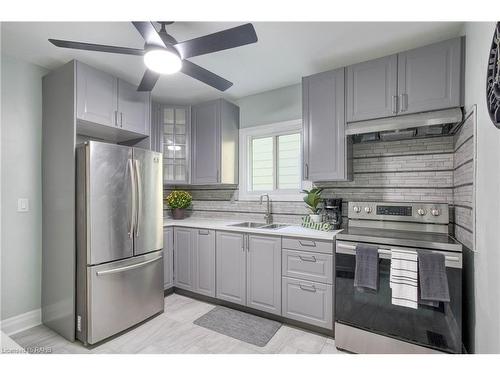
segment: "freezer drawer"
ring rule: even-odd
[[[122,331],[138,323],[155,314],[164,310],[163,282],[163,273],[162,250],[125,260],[97,266],[87,267],[88,298],[87,313],[88,334],[87,342],[93,344]]]

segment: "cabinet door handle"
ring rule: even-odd
[[[392,95],[392,113],[395,114],[398,112],[398,98],[395,94],[393,97]]]
[[[316,245],[315,241],[305,242],[304,242],[300,240],[299,239],[299,243],[301,246],[308,247],[316,247]]]
[[[124,113],[120,112],[120,127],[122,127],[123,123],[123,114]]]
[[[202,235],[209,235],[209,230],[199,230],[199,234]]]
[[[309,178],[309,170],[308,163],[305,163],[304,166],[304,178],[307,179]]]
[[[299,255],[300,260],[310,262],[316,262],[316,260],[315,256],[307,257],[306,257]]]
[[[316,289],[314,285],[307,285],[300,283],[299,284],[300,289],[305,291],[316,292]]]
[[[216,182],[219,183],[220,182],[219,177],[220,177],[220,173],[218,169],[217,171],[216,178]]]
[[[407,110],[408,106],[407,94],[401,94],[400,97],[400,103],[401,101],[400,108],[400,112],[405,112]]]

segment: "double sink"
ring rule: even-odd
[[[270,224],[254,222],[240,222],[242,223],[230,224],[229,226],[245,228],[254,228],[258,229],[275,230],[287,227],[290,225],[282,224]]]

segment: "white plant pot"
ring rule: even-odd
[[[309,214],[310,218],[313,223],[320,223],[321,221],[321,215],[317,214]]]

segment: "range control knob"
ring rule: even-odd
[[[418,215],[423,216],[426,214],[426,210],[422,208],[419,208],[417,211]]]
[[[353,208],[354,212],[359,213],[361,210],[362,209],[358,206],[354,206]]]
[[[434,207],[431,211],[431,214],[434,216],[439,216],[440,214],[440,213],[439,209],[435,208]]]
[[[372,212],[372,208],[368,206],[367,205],[364,209],[365,212],[369,214],[370,213]]]

